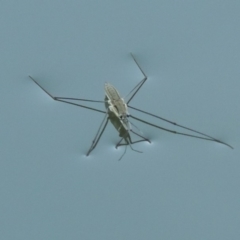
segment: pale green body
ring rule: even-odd
[[[118,118],[125,130],[129,131],[130,129],[131,131],[131,125],[128,119],[129,115],[127,105],[125,102],[123,98],[121,98],[119,92],[117,91],[115,87],[108,83],[105,83],[104,89],[105,87],[105,93],[107,98],[108,104],[108,109]]]

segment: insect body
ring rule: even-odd
[[[116,89],[115,87],[108,83],[105,83],[105,87],[104,85],[106,97],[108,98],[109,110],[114,113],[116,117],[118,117],[123,126],[127,131],[131,130],[131,125],[128,119],[130,115],[129,116],[127,105],[124,100],[124,99],[120,97],[120,95]]]
[[[138,152],[142,152],[137,150],[132,147],[132,144],[137,143],[135,142],[137,141],[132,141],[130,131],[133,131],[129,129],[126,129],[124,124],[121,119],[117,116],[108,108],[108,118],[114,127],[118,132],[119,133],[120,141],[116,144],[116,148],[118,148],[118,146],[124,146],[125,144],[125,150],[124,152],[119,159],[120,160],[126,152],[127,146],[129,145],[132,150]],[[144,138],[145,137],[139,136],[142,138],[138,141],[136,142],[147,141],[151,142],[149,140]],[[90,148],[88,153],[87,155],[94,149]],[[121,142],[124,141],[124,143]]]
[[[126,151],[126,146],[130,146],[133,151],[141,152],[132,148],[132,144],[134,144],[142,141],[146,141],[150,142],[151,141],[133,130],[131,125],[135,126],[129,122],[129,118],[131,118],[158,129],[179,135],[181,135],[199,139],[217,142],[225,145],[233,149],[232,146],[222,141],[210,136],[206,134],[184,126],[171,121],[156,115],[129,105],[130,101],[133,99],[136,94],[144,84],[147,79],[146,75],[138,63],[133,55],[131,54],[134,61],[143,75],[143,79],[133,88],[127,96],[131,95],[126,102],[120,95],[116,88],[109,83],[105,83],[104,90],[105,88],[105,100],[103,101],[90,100],[86,99],[63,97],[54,97],[46,90],[33,78],[29,76],[38,86],[54,100],[77,106],[95,111],[97,112],[104,113],[104,117],[102,121],[92,142],[91,146],[86,155],[88,156],[93,150],[97,145],[110,119],[110,121],[119,133],[120,140],[116,145],[116,147],[125,145],[125,150],[119,160],[120,160]],[[142,113],[169,123],[178,127],[189,131],[199,135],[197,135],[175,131],[162,127],[139,118],[129,114],[128,107]],[[106,111],[94,108],[84,105],[73,102],[71,102],[72,100],[77,101],[105,103]],[[136,134],[140,140],[132,141],[131,134]]]

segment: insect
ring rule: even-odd
[[[127,101],[121,97],[119,93],[115,87],[108,83],[105,83],[104,90],[105,88],[105,97],[104,101],[93,100],[76,98],[64,97],[57,97],[53,96],[36,81],[33,77],[29,76],[38,86],[54,100],[62,102],[84,108],[98,112],[103,113],[104,117],[100,125],[89,149],[86,155],[88,156],[94,149],[97,145],[102,135],[105,130],[109,120],[119,133],[120,140],[115,147],[117,148],[120,146],[125,146],[125,150],[121,156],[119,160],[125,155],[128,144],[133,151],[140,152],[132,147],[133,144],[144,141],[151,143],[152,142],[141,134],[133,130],[132,125],[136,127],[133,123],[130,122],[129,118],[131,118],[151,126],[171,133],[190,137],[195,138],[217,142],[225,145],[233,149],[232,146],[222,141],[210,136],[206,134],[184,126],[143,110],[133,107],[129,105],[130,102],[145,83],[147,79],[146,75],[140,66],[133,54],[131,53],[132,58],[143,75],[143,79],[133,88],[127,96],[129,96]],[[146,121],[129,114],[128,109],[129,108],[169,123],[183,129],[196,133],[197,135],[190,134],[176,131],[168,129]],[[106,110],[101,110],[76,103],[70,101],[74,101],[93,102],[104,103]],[[139,137],[139,139],[135,141],[132,141],[131,134],[133,134]]]

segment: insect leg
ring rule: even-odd
[[[108,112],[107,112],[104,117],[103,121],[101,122],[100,127],[99,127],[95,136],[92,142],[92,144],[86,155],[88,156],[93,150],[97,145],[102,135],[105,130],[106,127],[108,123],[109,118],[107,118],[108,114]],[[105,121],[105,125],[104,123]]]
[[[29,76],[31,80],[41,88],[44,92],[50,96],[53,100],[58,101],[69,104],[81,107],[95,111],[103,113],[105,113],[105,111],[104,111],[90,107],[83,105],[63,100],[61,99],[76,100],[82,101],[95,102],[105,102],[103,101],[88,100],[84,99],[70,98],[68,98],[56,97],[52,95],[38,83],[35,79],[30,76]]]
[[[230,145],[220,140],[214,138],[205,134],[203,134],[199,132],[195,131],[195,132],[203,135],[207,137],[202,137],[190,134],[186,134],[186,133],[179,132],[165,128],[159,126],[148,122],[133,116],[134,115],[130,115],[130,117],[131,117],[138,121],[142,122],[146,124],[162,130],[175,134],[186,136],[190,137],[195,138],[206,140],[217,142],[225,145],[233,149],[234,148]]]
[[[128,134],[128,137],[122,137],[118,143],[116,144],[115,148],[118,148],[118,146],[122,146],[129,145],[132,150],[137,152],[142,153],[141,151],[137,150],[132,147],[132,144],[143,141],[147,141],[145,140],[140,140],[132,142],[131,137],[129,133],[130,132],[125,133]],[[126,143],[122,143],[121,145],[122,140],[125,140]]]
[[[130,130],[131,132],[140,137],[144,140],[141,141],[146,141],[150,143],[151,143],[151,141],[143,136],[139,134],[132,130]]]
[[[114,147],[119,148],[117,147],[122,146],[129,145],[129,143],[121,143],[121,142],[123,138],[117,143],[118,144]],[[133,144],[141,142],[148,141],[144,139],[140,139],[142,140],[132,141],[131,144]]]
[[[134,61],[142,73],[144,77],[143,80],[142,80],[132,89],[128,95],[132,93],[131,97],[128,99],[127,104],[129,103],[140,89],[143,85],[147,79],[147,76],[146,75],[138,63],[136,59],[132,53],[131,54],[131,55]]]
[[[123,153],[119,159],[117,160],[120,161],[125,154],[127,150],[127,146],[126,144],[125,149]]]

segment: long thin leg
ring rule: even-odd
[[[125,142],[126,140],[126,145],[129,145],[131,149],[135,152],[142,153],[141,151],[137,150],[132,147],[132,142],[133,144],[131,137],[129,133],[126,134],[128,134],[129,142],[127,138],[124,138]],[[121,142],[123,138],[122,138],[120,142]],[[116,147],[117,149],[117,144]]]
[[[142,141],[146,141],[150,143],[152,142],[148,139],[139,134],[132,130],[130,130],[131,132],[145,140]]]
[[[127,150],[127,146],[125,146],[125,149],[123,153],[119,159],[117,160],[120,161],[125,154]]]
[[[147,142],[151,143],[151,141],[143,136],[137,133],[133,130],[131,129],[132,130],[128,130],[130,131],[134,134],[142,138],[144,140],[137,141],[133,143],[144,141],[149,141]],[[121,142],[124,138],[123,136],[117,144],[116,143],[116,148],[122,144],[120,144]],[[129,138],[131,143],[132,143],[131,140],[131,138],[129,132],[125,133],[128,134],[129,134]],[[136,125],[131,122],[131,124],[139,130]],[[128,143],[127,144],[128,146]]]
[[[117,143],[115,147],[118,148],[119,146],[128,145],[129,145],[132,150],[138,152],[143,153],[140,151],[136,150],[132,148],[132,144],[138,143],[139,142],[146,141],[150,142],[149,140],[134,132],[133,133],[142,138],[141,140],[133,141],[132,141],[131,137],[128,131],[126,134],[129,134],[129,135],[128,139],[124,137],[122,137],[118,143]],[[127,142],[122,144],[123,143],[120,143],[124,140]],[[129,138],[129,142],[128,140]]]
[[[186,127],[182,125],[178,124],[177,123],[161,117],[156,115],[142,110],[131,106],[127,106],[135,110],[143,113],[154,117],[164,121],[181,128],[191,131],[196,133],[207,137],[210,138],[214,141],[220,142],[228,146],[233,149],[233,147],[228,144],[225,143],[206,134],[190,128]]]
[[[132,96],[128,99],[127,104],[129,103],[140,89],[143,85],[147,79],[147,76],[146,75],[136,60],[133,54],[131,52],[131,55],[134,61],[142,73],[144,77],[142,81],[135,86],[130,92],[128,95],[132,93],[133,92]]]
[[[74,103],[63,100],[60,99],[78,100],[82,101],[97,102],[105,102],[103,101],[88,100],[84,99],[70,98],[68,98],[56,97],[52,95],[38,83],[35,79],[30,76],[29,76],[31,80],[33,80],[44,92],[50,96],[53,100],[58,101],[69,104],[81,107],[95,111],[103,113],[106,113],[106,111],[101,110],[86,106],[79,104]]]
[[[162,130],[175,134],[191,137],[201,139],[217,142],[225,145],[233,149],[233,147],[226,143],[214,138],[210,137],[206,138],[208,137],[202,137],[190,134],[183,133],[179,132],[164,128],[148,122],[133,116],[134,115],[131,115],[129,116],[136,120],[142,122],[146,124]]]
[[[107,118],[108,114],[109,113],[106,113],[104,118],[100,125],[100,127],[99,127],[97,132],[92,142],[92,144],[86,155],[88,156],[93,150],[97,145],[102,135],[105,130],[106,126],[107,126],[108,122],[109,119]],[[105,124],[103,123],[105,122]],[[104,124],[104,126],[102,125]],[[101,127],[103,126],[103,128]],[[102,131],[101,129],[102,128]]]
[[[184,126],[176,123],[177,122],[173,122],[164,118],[158,116],[154,114],[147,112],[131,106],[128,106],[128,107],[133,109],[135,110],[143,113],[154,117],[169,123],[178,127],[194,132],[199,134],[213,139],[214,140],[216,139],[208,135],[198,131]]]
[[[125,96],[124,95],[124,99],[127,99],[130,94],[133,94],[131,93],[146,81],[145,79],[141,80],[129,93]],[[127,102],[128,104],[129,99]],[[133,96],[130,97],[133,98]]]
[[[63,99],[70,100],[85,101],[90,102],[105,103],[106,101],[97,100],[93,100],[85,99],[75,98],[61,97],[54,97],[59,100],[61,99],[62,100]]]
[[[119,148],[117,147],[122,146],[129,145],[129,143],[121,143],[123,139],[123,138],[117,143],[116,148]],[[142,139],[140,140],[139,140],[131,142],[131,144],[133,144],[141,142],[145,142],[147,140]]]
[[[123,139],[122,137],[119,143],[118,142],[119,146],[121,146],[125,145],[125,149],[123,153],[119,159],[118,161],[120,161],[125,154],[127,150],[127,145],[130,145],[130,146],[132,150],[137,152],[141,153],[143,152],[133,149],[131,145],[135,143],[138,142],[143,141],[145,140],[141,140],[134,142],[131,141],[131,137],[130,140],[131,143],[127,142],[124,144],[120,144],[120,143]],[[116,146],[117,148],[117,145]]]

